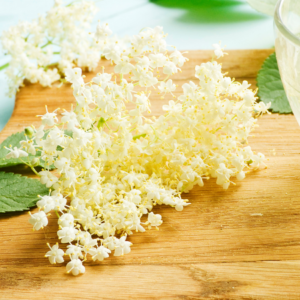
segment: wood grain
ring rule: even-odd
[[[268,168],[249,173],[246,179],[225,191],[215,184],[214,180],[208,180],[203,188],[196,188],[185,196],[193,203],[180,212],[168,207],[156,207],[155,211],[163,216],[164,222],[159,231],[154,230],[134,234],[129,238],[133,245],[131,254],[120,257],[111,257],[100,263],[87,262],[85,275],[76,278],[65,274],[65,265],[50,265],[44,255],[47,250],[46,242],[56,243],[57,218],[53,215],[44,231],[32,232],[27,213],[11,213],[0,216],[0,299],[180,299],[300,299],[300,129],[293,115],[281,115],[273,114],[264,116],[258,121],[259,127],[251,139],[250,144],[254,150],[262,152],[268,157]],[[42,88],[37,85],[27,85],[17,96],[16,107],[11,120],[0,135],[0,142],[14,132],[22,130],[24,126],[39,123],[35,116],[44,113],[46,103],[50,111],[58,107],[69,109],[73,99],[71,91],[68,85],[59,88]],[[224,72],[239,80],[247,80],[255,86],[255,77],[264,59],[270,54],[272,50],[230,51],[223,63]],[[175,80],[180,87],[184,81],[193,80],[194,66],[210,59],[212,54],[210,51],[192,51],[188,54],[190,59]],[[152,113],[158,116],[161,112],[161,106],[167,100],[161,100],[155,92],[152,96]],[[26,168],[13,170],[25,174],[31,174]],[[109,68],[107,61],[102,61],[102,64]],[[88,79],[94,74],[87,74]]]

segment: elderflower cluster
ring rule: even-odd
[[[109,38],[111,32],[107,25],[99,23],[95,32],[91,33],[87,31],[90,27],[94,16],[98,10],[93,1],[75,1],[69,5],[65,6],[62,5],[62,0],[55,0],[55,4],[46,14],[31,22],[20,22],[15,26],[10,27],[7,31],[4,31],[1,37],[2,46],[7,55],[12,56],[9,64],[0,67],[0,69],[7,67],[6,72],[9,84],[9,93],[12,95],[16,93],[25,79],[32,83],[39,83],[43,86],[51,86],[52,83],[58,80],[63,81],[64,71],[66,68],[70,68],[76,65],[89,70],[94,70],[100,59],[102,51]]]
[[[241,84],[222,74],[221,65],[214,61],[205,63],[195,67],[196,80],[182,85],[183,93],[175,100],[173,93],[176,88],[169,76],[178,72],[187,59],[178,51],[168,52],[162,28],[146,29],[126,40],[117,40],[103,51],[106,58],[114,64],[114,72],[120,75],[119,79],[104,71],[85,84],[80,67],[66,70],[66,78],[72,85],[76,102],[75,108],[61,113],[62,117],[58,119],[57,110],[41,115],[42,125],[32,133],[32,138],[21,141],[22,149],[10,149],[9,157],[24,156],[24,151],[32,154],[37,150],[41,151],[41,159],[49,167],[39,172],[41,182],[51,189],[49,195],[42,196],[38,202],[39,212],[31,215],[29,221],[37,231],[48,224],[47,214],[54,209],[58,217],[58,238],[68,246],[65,252],[54,244],[46,254],[51,264],[64,262],[63,254],[68,255],[67,272],[76,275],[86,272],[82,262],[90,256],[93,261],[101,261],[110,255],[119,256],[130,252],[132,243],[126,240],[134,231],[144,232],[146,228],[157,228],[163,223],[161,215],[153,213],[154,206],[165,204],[181,212],[189,203],[180,196],[197,185],[203,186],[203,179],[216,178],[216,183],[227,189],[234,178],[241,181],[250,167],[256,168],[263,164],[264,154],[252,152],[247,140],[256,123],[256,116],[268,111],[263,103],[257,104],[255,95],[246,81]],[[157,118],[147,118],[143,115],[150,110],[150,93],[155,86],[164,96],[174,98],[167,105],[163,105],[164,114]],[[218,56],[223,56],[222,50],[216,49]],[[54,165],[56,169],[54,173],[49,170]]]

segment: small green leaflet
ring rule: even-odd
[[[5,157],[9,152],[8,150],[4,148],[4,146],[9,148],[14,147],[20,148],[20,141],[25,140],[26,140],[26,137],[24,131],[10,135],[6,140],[5,140],[1,143],[0,148],[0,168],[9,167],[24,164],[18,159],[13,158],[9,159],[5,159]],[[29,154],[28,157],[22,157],[22,161],[23,160],[27,163],[31,162],[33,158],[41,156],[39,152],[36,153],[38,154],[34,155]],[[40,166],[43,167],[45,166],[43,161],[41,159],[40,164]]]
[[[26,210],[30,207],[34,206],[39,199],[38,195],[45,195],[49,193],[49,189],[45,185],[41,184],[39,180],[25,177],[18,174],[0,172],[0,213],[8,212],[21,211]]]
[[[103,117],[101,117],[98,122],[97,127],[100,129],[101,126],[102,128],[105,123],[106,122]]]
[[[266,59],[260,71],[259,72],[257,77],[258,95],[260,98],[260,100],[267,104],[267,103],[271,102],[271,111],[275,113],[286,114],[292,113],[292,111],[287,98],[281,79],[279,71],[276,56],[274,52]]]
[[[143,137],[143,138],[147,136],[147,135],[145,132],[144,134],[140,134],[140,135],[133,136],[133,140],[136,140],[142,137]]]

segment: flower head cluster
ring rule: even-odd
[[[51,189],[50,194],[42,197],[37,203],[40,211],[30,216],[30,222],[36,230],[48,225],[47,213],[54,210],[59,214],[57,235],[61,242],[68,244],[65,254],[71,258],[66,270],[74,275],[86,272],[82,262],[89,255],[93,261],[101,261],[113,253],[116,257],[131,252],[131,243],[125,239],[135,231],[144,232],[146,226],[158,228],[162,223],[161,215],[152,213],[154,206],[166,204],[181,212],[189,203],[180,195],[190,190],[196,185],[203,186],[203,179],[216,178],[216,183],[227,189],[234,178],[242,181],[248,168],[263,164],[264,154],[255,154],[247,144],[247,140],[256,123],[254,116],[265,112],[266,107],[256,105],[255,94],[246,81],[240,84],[223,75],[219,64],[213,61],[195,67],[196,83],[192,81],[183,85],[183,92],[175,101],[172,93],[176,88],[169,76],[177,72],[187,59],[178,51],[168,52],[162,28],[144,29],[139,34],[126,39],[111,41],[103,49],[104,56],[115,65],[114,72],[121,75],[119,80],[104,71],[85,84],[80,67],[66,70],[66,79],[72,83],[76,105],[74,109],[63,112],[59,121],[57,111],[49,112],[42,116],[41,128],[35,129],[31,139],[22,142],[23,151],[41,150],[41,158],[49,168],[40,172],[41,182]],[[163,105],[164,114],[157,118],[148,119],[143,115],[150,110],[150,92],[155,86],[166,96],[173,98],[167,105]],[[55,244],[46,255],[52,263],[63,262],[62,251]],[[49,169],[53,164],[57,170],[54,174]],[[137,93],[135,86],[141,87]]]
[[[39,83],[43,86],[51,86],[52,83],[62,78],[64,74],[64,70],[75,65],[92,70],[96,67],[101,56],[101,49],[111,32],[106,25],[99,24],[95,33],[89,33],[88,31],[94,16],[98,9],[92,1],[77,1],[67,6],[62,6],[62,0],[55,0],[55,4],[46,14],[31,22],[20,22],[15,26],[10,27],[1,37],[2,46],[7,55],[12,57],[6,70],[6,74],[9,80],[9,93],[14,94],[23,83],[24,78],[33,83]]]

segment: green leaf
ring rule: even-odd
[[[34,206],[39,199],[38,195],[45,195],[49,193],[49,189],[45,185],[41,184],[39,180],[25,177],[18,174],[0,172],[0,213],[8,212],[21,211],[26,210],[30,207]]]
[[[9,159],[5,159],[5,157],[9,152],[10,151],[4,148],[5,147],[11,148],[15,147],[19,148],[20,146],[20,141],[25,140],[26,136],[24,131],[16,133],[10,136],[0,144],[0,168],[10,167],[13,166],[20,165],[24,164],[21,160],[13,158]],[[28,157],[22,157],[22,160],[26,162],[26,163],[30,163],[34,158],[40,158],[41,152],[37,151],[36,155],[33,155],[29,154]],[[47,166],[46,167],[45,161],[41,159],[40,159],[38,167],[39,166],[43,168],[47,168],[51,170],[55,169],[55,165]],[[72,137],[73,133],[72,131],[68,130],[64,130],[64,134],[68,136]],[[43,138],[45,140],[49,132],[46,132]],[[62,150],[62,149],[59,145],[57,150]]]
[[[64,134],[70,137],[73,137],[73,132],[70,130],[64,130]]]
[[[9,148],[14,147],[20,148],[20,141],[25,140],[26,138],[24,131],[16,133],[10,136],[0,144],[0,168],[9,167],[23,164],[23,162],[18,159],[14,158],[9,159],[5,159],[5,157],[9,152],[9,150],[5,149],[4,146]],[[29,154],[28,157],[22,157],[22,160],[26,162],[26,163],[30,163],[31,162],[33,158],[40,157],[40,152],[38,151],[36,155],[33,155]],[[44,161],[40,159],[40,163],[39,166],[44,167],[45,167],[45,163]]]
[[[5,149],[4,146],[10,148],[16,147],[19,148],[20,146],[20,141],[25,140],[26,136],[24,131],[16,133],[10,136],[0,144],[0,168],[15,166],[24,164],[21,160],[13,158],[9,159],[5,159],[5,157],[9,152],[9,150]],[[29,154],[28,157],[22,157],[22,160],[26,162],[26,163],[30,163],[31,162],[33,158],[40,158],[41,151],[37,151],[36,155],[33,155]],[[51,171],[55,168],[54,165],[49,166],[51,167],[46,166],[44,160],[40,159],[39,165],[37,165],[44,168],[48,167]],[[64,133],[66,135],[72,137],[73,132],[69,130],[65,130]],[[43,138],[46,139],[47,136],[49,132],[46,132]],[[63,148],[59,149],[60,150]]]
[[[257,77],[258,95],[260,98],[260,100],[267,104],[267,103],[271,102],[271,111],[275,113],[286,114],[292,113],[292,110],[289,104],[281,79],[279,71],[276,56],[274,52],[266,59],[260,71],[259,72]]]

